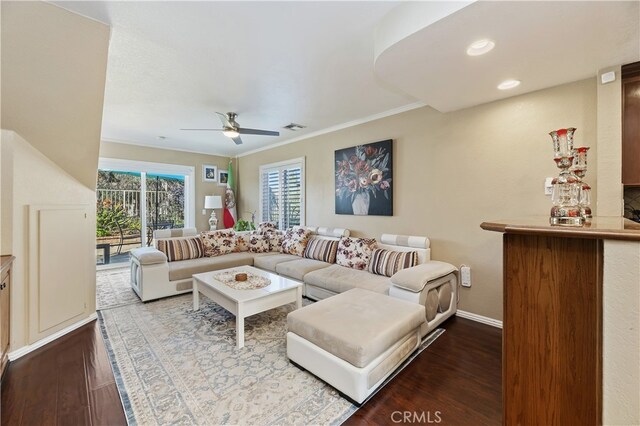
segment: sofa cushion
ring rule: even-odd
[[[354,288],[360,288],[384,294],[388,294],[391,283],[388,277],[372,274],[366,271],[362,271],[344,267],[335,264],[325,268],[307,273],[304,278],[305,283],[337,293],[341,293]]]
[[[282,241],[282,253],[295,255],[301,257],[302,257],[310,237],[311,231],[301,226],[295,226],[289,229],[288,229]]]
[[[131,256],[137,259],[140,265],[146,265],[161,264],[167,262],[167,255],[153,247],[141,247],[130,251]]]
[[[366,270],[369,262],[370,256],[376,245],[376,240],[367,238],[358,238],[342,237],[340,240],[337,251],[336,263],[339,265],[360,270]]]
[[[301,259],[299,258],[296,260],[279,263],[276,266],[275,270],[278,274],[302,281],[306,274],[313,271],[331,266],[332,264],[312,259]]]
[[[425,319],[424,309],[422,305],[398,299],[361,289],[352,290],[318,302],[292,312],[287,317],[288,330],[357,367],[364,367],[392,346],[424,323]]]
[[[163,239],[157,241],[157,249],[165,254],[169,262],[180,261],[200,258],[204,256],[204,250],[202,240],[198,237],[191,237],[187,238]]]
[[[202,258],[169,263],[169,280],[173,281],[191,278],[193,274],[207,272],[234,267],[252,265],[253,263],[253,254],[246,252],[239,252],[213,257],[204,257]]]
[[[416,266],[418,262],[417,252],[413,251],[404,252],[398,251],[393,251],[382,249],[375,249],[371,255],[368,267],[368,271],[375,274],[382,275],[390,277],[400,270]]]
[[[270,241],[269,236],[265,235],[253,234],[248,237],[248,251],[252,253],[265,253],[270,251]]]
[[[235,232],[232,230],[219,230],[215,231],[203,232],[201,235],[203,242],[206,257],[211,257],[223,255],[236,251],[236,243]]]
[[[448,263],[437,261],[430,261],[411,268],[400,270],[390,278],[391,282],[396,286],[413,292],[421,292],[428,282],[440,278],[453,272],[458,271],[456,267]]]
[[[276,254],[266,255],[260,256],[256,256],[254,262],[254,266],[266,270],[274,272],[276,271],[276,267],[279,263],[291,261],[300,259],[300,257],[294,255],[286,254],[281,254]]]
[[[335,263],[338,244],[338,240],[333,240],[322,238],[313,238],[310,239],[304,252],[304,256],[305,258],[318,260],[323,262],[327,262],[332,264]]]

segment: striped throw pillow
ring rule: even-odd
[[[338,241],[319,238],[312,238],[307,244],[304,254],[305,258],[313,259],[329,263],[335,263],[338,246]]]
[[[169,262],[200,258],[204,256],[204,249],[202,241],[199,237],[191,237],[193,238],[170,239],[163,239],[157,240],[157,248],[165,254]]]
[[[371,255],[368,267],[369,272],[376,274],[390,277],[402,269],[409,268],[417,265],[418,263],[417,251],[406,251],[408,252],[393,251],[382,249],[375,249]]]

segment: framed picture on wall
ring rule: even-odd
[[[228,170],[218,170],[218,186],[226,186],[228,181]]]
[[[356,146],[335,151],[335,213],[349,215],[370,215],[393,216],[393,172],[392,139],[378,142]]]
[[[209,165],[203,165],[203,182],[216,182],[217,180],[217,166]]]

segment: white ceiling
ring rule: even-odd
[[[104,140],[231,156],[282,143],[349,123],[426,103],[444,112],[594,76],[600,68],[640,60],[640,2],[425,2],[147,2],[56,2],[56,5],[112,25],[102,134]],[[238,123],[246,127],[281,131],[281,137],[243,136],[244,145],[238,146],[218,132],[184,132],[180,128],[220,127],[215,112],[238,112]],[[465,55],[467,45],[483,36],[496,40],[496,48],[487,55],[472,58]],[[506,77],[522,80],[522,86],[510,91],[498,91],[495,86]],[[291,122],[309,126],[295,133],[281,128]]]
[[[390,43],[389,38],[397,34],[398,16],[426,16],[423,10],[431,5],[423,3],[409,3],[398,6],[382,23],[377,38],[376,52],[375,71],[382,79],[443,112],[451,111],[595,76],[600,69],[640,60],[640,2],[596,1],[580,2],[491,2],[479,1],[462,8],[435,22],[426,19],[421,28],[414,24],[413,34],[403,34]],[[472,42],[484,38],[492,39],[496,44],[495,48],[485,55],[473,57],[466,55],[466,49]],[[507,79],[521,80],[522,84],[514,90],[498,91],[496,85]]]
[[[414,99],[378,82],[373,71],[373,37],[375,24],[398,3],[392,2],[54,2],[64,8],[112,25],[102,133],[103,139],[231,156],[295,137],[413,103]],[[281,137],[242,136],[244,144],[238,147],[219,132],[184,132],[180,128],[220,128],[215,111],[239,113],[238,122],[246,127],[281,131]],[[301,131],[293,132],[281,128],[292,122],[309,126]],[[168,138],[159,141],[160,134]]]

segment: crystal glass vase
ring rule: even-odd
[[[574,148],[574,135],[577,128],[568,128],[549,132],[553,142],[554,160],[557,166],[561,170],[559,176],[553,180],[552,199],[553,206],[550,213],[550,221],[551,225],[574,226],[582,226],[585,222],[590,220],[591,216],[589,192],[590,188],[586,190],[582,179],[586,173],[587,165],[586,157],[589,147]]]

